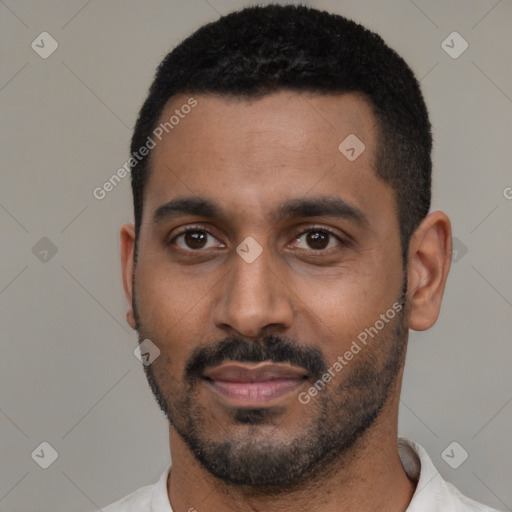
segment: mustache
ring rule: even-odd
[[[185,378],[190,382],[200,379],[207,368],[217,366],[226,361],[258,363],[265,361],[271,361],[275,363],[287,363],[305,369],[310,377],[317,381],[328,369],[323,353],[318,349],[301,344],[277,335],[268,335],[256,341],[249,341],[235,336],[231,336],[213,344],[197,347],[187,360],[185,367]]]

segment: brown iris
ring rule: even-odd
[[[197,231],[190,231],[184,234],[184,240],[186,245],[192,249],[199,249],[203,248],[206,244],[207,240],[207,234],[203,232]]]
[[[307,242],[310,247],[317,250],[323,249],[328,246],[329,240],[329,234],[325,232],[319,231],[312,231],[307,234],[306,239]]]

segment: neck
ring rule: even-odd
[[[167,485],[170,501],[175,512],[213,510],[247,512],[264,511],[272,509],[284,512],[332,512],[385,510],[391,512],[405,512],[415,490],[415,483],[409,480],[400,461],[397,443],[397,403],[388,403],[375,423],[340,459],[327,468],[319,468],[310,480],[297,489],[264,495],[248,488],[233,486],[220,481],[203,468],[174,429],[170,427],[170,442],[173,461],[172,469]]]

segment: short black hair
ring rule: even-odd
[[[376,118],[379,130],[375,168],[376,174],[393,188],[395,192],[403,256],[407,257],[409,238],[430,209],[432,164],[431,160],[432,138],[428,113],[418,81],[405,61],[376,34],[357,23],[344,17],[304,6],[290,5],[271,5],[249,7],[229,14],[203,26],[183,41],[165,57],[158,68],[147,98],[138,116],[131,143],[132,155],[145,145],[157,126],[166,104],[174,95],[209,93],[251,99],[284,90],[323,93],[359,93],[368,99]],[[144,190],[149,171],[149,154],[139,160],[131,159],[132,189],[134,202],[135,230],[138,238],[142,215]]]

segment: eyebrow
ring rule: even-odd
[[[368,220],[366,216],[361,210],[338,197],[321,196],[319,197],[292,199],[284,202],[270,215],[271,220],[277,222],[304,217],[327,217],[342,218],[358,224],[367,224]],[[153,224],[157,225],[162,222],[188,215],[214,219],[229,217],[224,212],[221,206],[208,199],[199,197],[185,197],[174,199],[158,207],[155,211],[152,218]]]
[[[277,211],[275,217],[276,222],[298,217],[333,217],[346,219],[355,223],[362,224],[368,223],[367,217],[361,210],[338,197],[321,196],[319,197],[295,199],[285,201]]]
[[[216,204],[209,200],[204,198],[189,197],[174,199],[158,207],[153,214],[153,224],[158,224],[166,220],[171,220],[178,217],[189,215],[210,218],[217,218],[221,217],[221,210]]]

